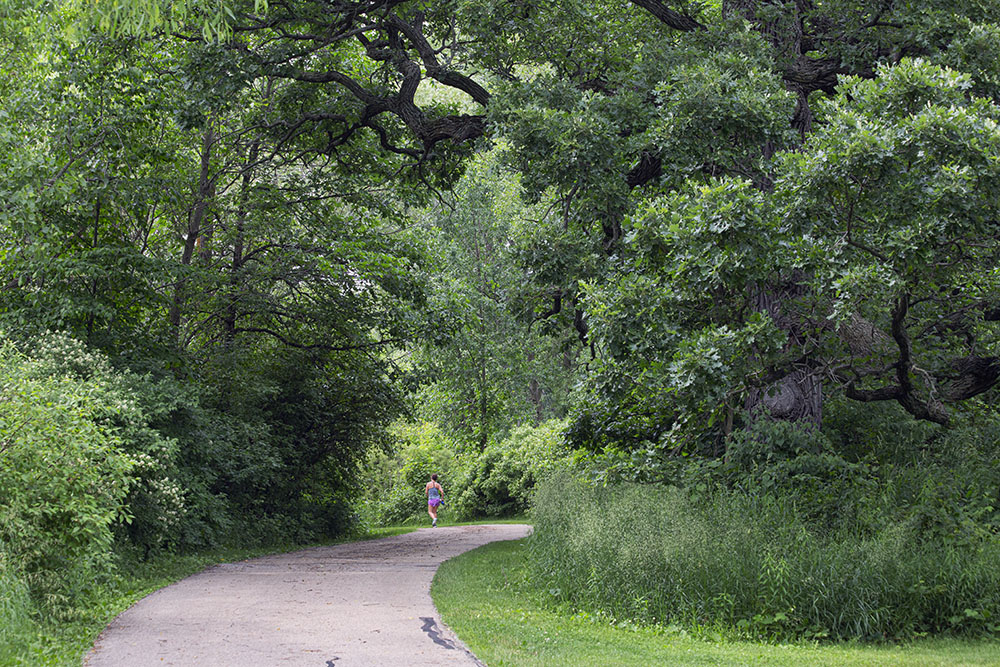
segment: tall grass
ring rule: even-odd
[[[597,488],[567,475],[557,475],[539,488],[534,509],[535,535],[530,542],[534,579],[554,600],[576,608],[645,623],[718,624],[741,629],[747,636],[856,638],[869,639],[911,637],[924,632],[990,633],[1000,629],[1000,542],[993,535],[974,541],[927,540],[913,522],[888,523],[864,537],[845,530],[825,535],[808,524],[788,498],[723,491],[696,498],[679,489],[631,485]]]
[[[24,658],[23,647],[28,643],[33,627],[31,619],[33,608],[27,585],[8,561],[6,555],[6,547],[0,541],[0,664],[5,665],[21,664]]]

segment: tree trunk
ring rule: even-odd
[[[228,296],[225,313],[223,319],[223,338],[226,346],[230,348],[235,340],[236,332],[236,326],[239,314],[240,293],[242,289],[242,281],[241,274],[244,263],[245,231],[247,219],[249,212],[249,193],[252,182],[253,165],[257,162],[259,156],[260,140],[255,140],[251,145],[248,151],[247,160],[242,178],[240,196],[240,204],[235,217],[235,231],[230,268],[229,283],[230,292]]]
[[[201,166],[198,185],[195,196],[195,202],[188,216],[188,223],[184,238],[184,246],[181,259],[182,268],[190,266],[201,233],[202,225],[209,202],[214,195],[214,182],[210,177],[210,162],[211,152],[215,139],[211,118],[204,134],[201,155]],[[179,341],[182,308],[184,303],[187,278],[182,274],[177,280],[172,304],[169,313],[169,322],[174,331],[175,339]]]
[[[822,381],[818,371],[805,362],[794,365],[790,372],[764,387],[753,387],[746,394],[745,407],[751,420],[765,415],[769,418],[800,422],[819,427],[822,420]],[[788,69],[808,62],[803,49],[803,19],[810,9],[809,0],[795,0],[792,16],[784,15],[785,20],[776,19],[768,20],[762,19],[761,6],[772,6],[759,0],[724,0],[723,10],[727,15],[744,17],[774,47],[776,58]],[[804,294],[803,277],[793,272],[782,285],[780,280],[754,287],[751,297],[752,306],[758,312],[767,313],[780,328],[788,333],[785,351],[791,353],[804,344],[803,320],[790,311],[789,305]],[[812,116],[807,97],[809,90],[785,75],[786,87],[798,96],[798,105],[790,124],[804,137],[811,130]],[[773,147],[765,146],[761,148],[766,156],[773,152]],[[770,183],[764,183],[762,189],[771,187]]]
[[[93,338],[95,323],[95,318],[94,311],[96,308],[96,302],[99,289],[98,279],[95,277],[91,279],[90,294],[91,300],[90,307],[90,311],[87,316],[86,321],[86,336],[88,343],[93,344],[94,340]],[[99,194],[95,203],[92,236],[92,248],[95,252],[99,245],[99,229],[102,210],[102,198]]]
[[[763,416],[768,418],[802,422],[817,427],[821,426],[822,414],[823,385],[819,372],[806,361],[793,364],[791,370],[774,382],[762,387],[753,387],[747,393],[744,405],[751,420]],[[805,293],[801,275],[793,275],[789,281],[783,284],[771,283],[753,288],[752,301],[755,311],[767,314],[780,328],[788,333],[788,339],[784,351],[791,357],[808,343],[802,329],[803,319],[788,307]]]

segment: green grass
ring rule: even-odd
[[[491,543],[442,564],[434,580],[431,594],[444,622],[451,627],[479,658],[492,667],[613,664],[618,665],[856,665],[921,667],[925,666],[1000,665],[1000,642],[950,640],[946,639],[924,640],[905,646],[849,644],[772,644],[731,640],[706,628],[696,638],[679,629],[619,627],[609,621],[545,607],[528,584],[525,541]]]
[[[147,562],[134,563],[121,567],[121,572],[98,587],[84,609],[77,610],[73,617],[62,619],[37,619],[31,623],[24,623],[12,640],[0,632],[0,639],[18,643],[16,647],[0,645],[0,666],[61,667],[68,664],[78,667],[99,634],[113,618],[142,598],[163,587],[215,564],[239,561],[271,554],[297,550],[314,546],[323,546],[361,539],[373,539],[411,532],[416,529],[408,525],[372,529],[366,535],[305,545],[284,545],[256,548],[231,547],[184,555],[169,554]]]

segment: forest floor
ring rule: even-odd
[[[88,667],[160,665],[203,665],[274,664],[332,666],[339,665],[477,665],[476,659],[439,620],[428,590],[435,572],[443,561],[491,541],[523,538],[531,529],[524,525],[475,525],[426,529],[382,539],[308,549],[216,566],[157,591],[117,617],[104,631],[83,663]]]

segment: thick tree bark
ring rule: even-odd
[[[811,426],[820,427],[822,420],[823,385],[819,369],[806,362],[794,363],[788,371],[774,382],[762,387],[750,387],[745,398],[745,408],[751,419],[761,417],[800,422]],[[789,334],[785,352],[790,354],[806,345],[801,319],[788,310],[788,304],[801,297],[805,289],[801,283],[800,276],[793,276],[792,280],[782,285],[772,284],[754,287],[751,297],[754,310],[765,313],[781,328]]]
[[[785,375],[766,387],[752,387],[746,394],[745,407],[751,419],[763,416],[776,419],[799,422],[819,428],[822,420],[823,385],[819,370],[806,362],[794,364]],[[724,0],[723,11],[729,15],[742,17],[751,23],[773,46],[779,61],[798,63],[804,59],[802,13],[808,4],[807,0],[797,0],[794,4],[794,17],[782,23],[762,20],[759,14],[761,0]],[[801,319],[789,310],[788,305],[804,294],[803,278],[794,271],[786,275],[786,281],[782,284],[777,281],[753,287],[752,306],[756,311],[766,313],[788,336],[786,351],[790,353],[805,343]],[[784,75],[786,87],[797,93],[798,105],[790,124],[804,136],[810,131],[812,115],[809,109],[807,97],[809,91],[800,83],[790,81],[786,71]],[[771,148],[766,146],[762,150],[766,152]]]

